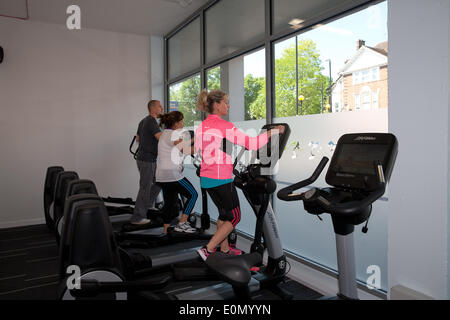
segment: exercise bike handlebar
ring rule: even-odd
[[[349,216],[354,215],[360,212],[366,208],[378,199],[384,194],[386,187],[386,183],[383,172],[383,166],[378,162],[374,162],[374,168],[376,173],[378,177],[377,181],[378,185],[376,189],[367,194],[367,196],[362,199],[348,202],[344,203],[338,203],[330,201],[324,197],[320,195],[317,196],[317,200],[323,209],[332,214],[336,214],[340,215]]]
[[[312,175],[307,179],[301,181],[297,183],[284,188],[278,191],[277,196],[280,200],[288,201],[305,200],[304,193],[299,194],[293,193],[294,191],[309,185],[315,182],[320,175],[329,160],[327,157],[323,157],[319,164],[316,168]]]
[[[328,199],[323,195],[321,194],[320,189],[314,188],[300,194],[293,193],[293,191],[306,186],[315,181],[320,174],[328,160],[325,156],[310,178],[293,185],[287,187],[279,191],[277,195],[281,200],[290,201],[298,200],[311,201],[316,201],[327,213],[348,216],[357,214],[366,208],[383,195],[386,188],[386,182],[384,177],[382,165],[378,162],[374,162],[374,168],[378,177],[378,184],[377,188],[369,193],[362,199],[341,203],[334,202]]]

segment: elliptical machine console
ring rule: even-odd
[[[398,149],[398,142],[394,135],[387,133],[362,133],[358,134],[345,134],[339,140],[326,175],[326,182],[333,187],[321,188],[312,188],[306,192],[296,193],[295,191],[310,185],[315,182],[320,175],[328,161],[327,157],[323,158],[311,177],[282,189],[277,194],[278,198],[285,201],[303,201],[304,207],[307,212],[316,215],[327,213],[331,214],[334,229],[336,236],[339,282],[339,289],[338,298],[351,299],[357,299],[357,291],[353,236],[354,226],[366,221],[366,225],[362,231],[367,232],[367,223],[372,210],[372,203],[381,197],[384,193],[393,169]]]

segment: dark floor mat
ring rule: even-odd
[[[46,225],[31,226],[5,229],[0,230],[0,300],[56,300],[59,280],[58,255],[58,248],[53,234],[47,229]],[[307,300],[321,298],[320,294],[291,279],[287,279],[278,286],[293,295],[293,300]],[[161,299],[168,299],[178,292],[199,289],[212,282],[195,281],[186,282],[184,286],[179,282],[170,285],[156,295]],[[270,290],[264,289],[252,294],[252,300],[280,300],[279,296]],[[193,243],[182,243],[177,245],[179,249],[185,249],[193,246]],[[154,253],[161,253],[166,251],[167,247],[152,249]],[[196,247],[203,245],[205,241],[195,240]],[[149,297],[156,297],[149,293]]]
[[[58,270],[58,248],[53,234],[47,229],[46,225],[20,227],[0,230],[0,300],[11,299],[15,300],[20,299],[54,299],[56,295],[56,287],[59,279]]]
[[[280,283],[279,287],[292,295],[292,300],[314,300],[322,297],[322,295],[311,289],[291,279],[287,279],[284,283]],[[272,291],[268,289],[263,289],[251,295],[252,300],[281,300],[281,297]]]

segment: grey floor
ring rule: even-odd
[[[58,264],[58,249],[54,235],[48,230],[46,225],[34,225],[30,226],[5,229],[0,229],[0,300],[53,300],[57,299],[57,288],[59,283]],[[280,286],[293,294],[295,300],[306,300],[318,298],[320,294],[291,279],[287,278]],[[262,290],[252,295],[252,298],[256,300],[276,300],[280,299],[268,290]],[[191,284],[195,287],[201,285],[201,283]]]
[[[46,225],[35,225],[31,226],[21,227],[6,229],[0,229],[0,300],[43,299],[47,299],[52,300],[56,298],[57,287],[59,278],[58,271],[58,248],[53,234],[49,232]]]

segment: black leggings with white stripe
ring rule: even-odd
[[[178,193],[182,195],[188,200],[186,200],[183,212],[184,214],[189,215],[192,211],[198,198],[198,194],[193,186],[188,179],[184,178],[178,181],[170,182],[158,182],[158,185],[162,188],[164,200],[163,221],[165,224],[169,224],[178,214],[177,209],[177,199]]]
[[[206,189],[211,198],[217,207],[219,212],[219,219],[223,221],[229,221],[234,227],[240,222],[241,216],[239,200],[237,192],[235,186],[233,182],[211,188]]]

